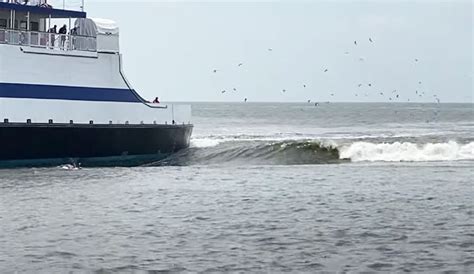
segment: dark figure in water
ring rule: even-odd
[[[155,97],[155,99],[153,101],[154,104],[159,104],[160,102],[158,97]]]

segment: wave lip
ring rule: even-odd
[[[339,150],[334,144],[320,141],[300,140],[276,141],[229,141],[225,142],[209,140],[204,140],[199,143],[195,143],[191,147],[155,164],[160,165],[211,165],[216,164],[220,165],[224,164],[243,165],[253,164],[262,165],[292,165],[315,164],[327,164],[344,162],[340,157]]]
[[[474,160],[474,141],[467,144],[459,144],[453,141],[450,141],[446,143],[437,143],[417,144],[409,142],[381,143],[356,142],[344,147],[340,148],[340,157],[343,159],[349,159],[353,162],[359,162],[363,161],[374,162],[378,161],[387,162],[417,162],[446,161]]]

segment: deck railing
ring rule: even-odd
[[[0,44],[4,44],[28,46],[53,50],[74,51],[72,50],[93,52],[97,51],[97,43],[95,37],[90,37],[66,34],[59,34],[43,32],[5,29],[0,29]]]

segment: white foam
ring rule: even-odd
[[[192,140],[191,138],[191,142],[190,146],[193,147],[201,148],[212,147],[216,146],[223,141],[214,139],[206,138],[193,138]]]
[[[365,142],[356,142],[344,147],[340,148],[340,157],[343,159],[350,159],[355,162],[366,161],[382,161],[391,162],[410,161],[414,162],[425,161],[445,161],[468,160],[474,160],[474,142],[462,145],[452,141],[445,143],[429,143],[421,145],[408,142],[382,143],[377,144]]]

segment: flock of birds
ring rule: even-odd
[[[379,91],[377,95],[383,96],[390,102],[397,101],[401,101],[401,94],[395,89],[390,92],[383,92]],[[415,90],[414,93],[415,98],[419,98],[427,96],[424,91]],[[370,88],[374,87],[372,83],[362,84],[360,82],[357,86],[359,89],[366,86]],[[363,96],[368,97],[370,93],[363,93],[357,92],[353,95],[356,97],[361,97]],[[434,101],[440,104],[440,99],[435,93],[433,96]],[[329,68],[323,68],[322,73],[329,73]],[[228,90],[224,89],[219,92],[222,94],[228,93]],[[358,60],[362,62],[365,61],[365,57],[360,57]],[[221,71],[217,69],[213,69],[212,72],[214,73],[218,73]],[[237,67],[241,67],[245,64],[241,62],[237,64]],[[332,97],[336,95],[333,91],[328,94]],[[301,85],[305,89],[309,86],[305,83]],[[318,107],[320,103],[314,101],[314,106]],[[368,40],[370,43],[374,43],[373,39],[369,37]],[[354,46],[358,46],[357,40],[353,41]],[[414,62],[417,63],[419,62],[419,58],[414,58]],[[418,81],[418,85],[421,87],[423,81]],[[288,91],[285,89],[281,89],[282,94]],[[232,88],[232,92],[237,92],[237,88]],[[245,102],[249,101],[246,96],[243,100]],[[311,99],[308,99],[307,102],[309,103],[313,103]],[[409,102],[412,100],[410,98],[406,98],[407,102]],[[266,49],[270,52],[272,52],[273,48]],[[347,51],[343,54],[347,55],[351,53]],[[328,100],[326,103],[330,103]]]

